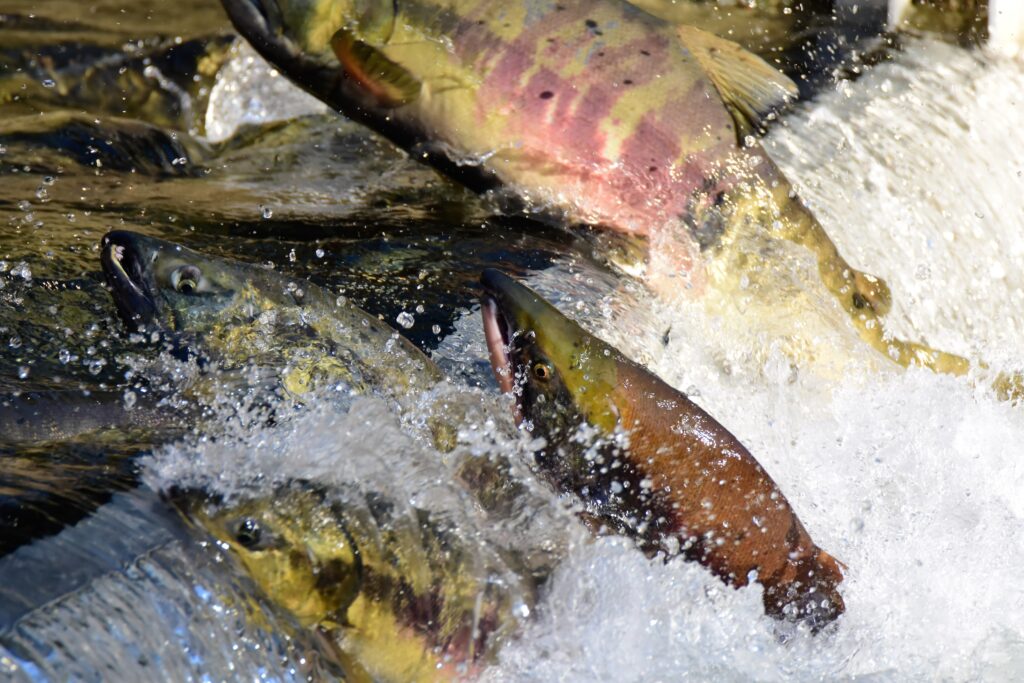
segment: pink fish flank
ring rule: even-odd
[[[725,160],[738,153],[733,123],[714,88],[671,28],[623,2],[531,3],[525,21],[511,29],[497,3],[477,0],[464,3],[451,43],[460,59],[482,77],[475,119],[481,130],[492,131],[499,126],[510,150],[489,163],[505,183],[563,208],[571,220],[651,238],[652,245],[675,252],[674,261],[697,290],[704,283],[697,244],[691,233],[700,214],[740,180],[725,170]]]

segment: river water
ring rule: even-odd
[[[0,670],[28,680],[144,677],[285,680],[331,676],[318,662],[317,643],[248,582],[231,558],[169,511],[155,492],[191,485],[242,496],[291,479],[359,485],[447,515],[497,542],[561,556],[529,619],[482,677],[492,680],[597,680],[1016,679],[1024,675],[1024,591],[1017,570],[1024,562],[1024,412],[996,397],[982,377],[952,378],[918,370],[881,372],[852,364],[835,373],[788,355],[760,327],[691,303],[666,304],[602,263],[593,239],[506,216],[312,102],[232,39],[218,7],[198,0],[170,14],[163,3],[99,3],[87,14],[74,3],[2,3],[4,75],[0,114],[0,409],[11,417],[31,394],[68,434],[5,434],[0,447],[0,575],[8,591],[0,593]],[[846,615],[825,635],[782,634],[762,613],[759,589],[728,590],[695,564],[649,561],[620,538],[590,539],[559,499],[521,472],[543,505],[491,529],[448,479],[456,458],[528,452],[528,444],[496,438],[486,422],[465,426],[455,453],[441,457],[373,397],[318,408],[283,424],[242,429],[215,440],[150,430],[108,429],[131,420],[125,402],[141,350],[122,337],[98,267],[98,239],[112,228],[129,228],[314,279],[379,314],[431,354],[496,421],[508,420],[491,379],[475,300],[478,272],[495,264],[520,276],[572,316],[699,402],[743,441],[777,481],[818,543],[846,563]],[[1021,370],[1024,195],[1024,63],[921,38],[905,38],[892,58],[817,92],[772,129],[765,143],[852,263],[889,281],[896,303],[889,317],[897,333],[988,362],[992,370]]]

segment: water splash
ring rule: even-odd
[[[804,370],[780,351],[752,352],[766,341],[738,334],[694,305],[666,306],[639,294],[631,307],[612,304],[590,327],[675,386],[699,391],[697,401],[739,436],[781,486],[815,539],[849,566],[842,590],[848,609],[833,631],[814,638],[798,635],[784,643],[760,610],[758,589],[725,590],[692,564],[646,560],[627,544],[609,539],[576,549],[551,582],[537,622],[491,674],[494,680],[791,680],[883,677],[890,680],[1015,678],[1024,674],[1024,593],[1017,569],[1024,560],[1023,468],[1016,446],[1024,436],[1024,413],[968,381],[921,371],[849,374],[834,381]],[[1007,111],[1016,111],[1024,78],[1021,65],[930,42],[912,42],[905,54],[797,113],[767,142],[847,255],[890,280],[900,304],[894,314],[905,330],[958,350],[973,350],[999,362],[1019,362],[1021,323],[1019,316],[1022,204],[1018,150],[1024,138]]]
[[[205,117],[204,129],[207,140],[211,142],[222,142],[232,137],[239,128],[245,125],[256,125],[288,120],[302,116],[327,112],[327,106],[295,86],[264,60],[248,43],[239,40],[232,46],[230,59],[218,73],[216,82],[210,94]]]

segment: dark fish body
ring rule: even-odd
[[[417,396],[444,378],[441,372],[426,355],[380,320],[345,299],[310,282],[293,279],[267,268],[205,255],[176,244],[135,233],[115,231],[102,238],[101,261],[118,311],[129,328],[145,337],[162,339],[173,352],[184,358],[194,357],[213,366],[194,380],[189,392],[213,400],[213,394],[241,383],[295,402],[311,397],[316,389],[342,388],[358,394],[376,392],[406,408],[413,406]]]

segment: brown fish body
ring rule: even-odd
[[[815,629],[833,620],[846,609],[837,587],[844,577],[836,560],[815,544],[776,483],[734,435],[690,399],[585,330],[528,289],[494,270],[484,273],[484,326],[498,383],[515,396],[522,427],[545,440],[537,461],[557,488],[575,493],[583,504],[586,517],[634,538],[646,551],[678,554],[702,564],[731,586],[742,587],[754,580],[763,585],[765,611],[772,617],[806,621]]]
[[[843,578],[835,559],[814,544],[783,493],[765,470],[733,434],[691,400],[639,366],[623,358],[618,361],[618,383],[610,398],[620,414],[620,424],[628,439],[628,462],[650,489],[649,508],[666,517],[659,535],[679,538],[685,555],[702,563],[730,585],[745,586],[753,575],[765,588],[765,605],[767,613],[780,613],[793,595],[812,589],[838,613],[844,610],[842,599],[833,589]]]

